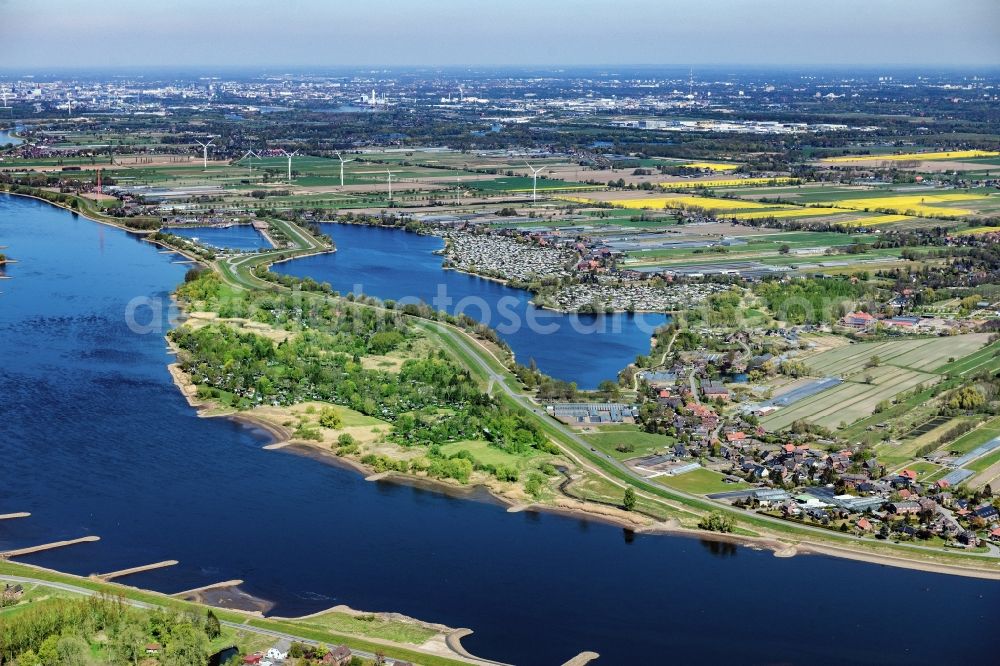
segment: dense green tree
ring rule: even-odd
[[[89,647],[87,641],[75,634],[67,634],[60,637],[56,644],[56,650],[60,666],[85,666],[89,660]]]
[[[114,661],[119,664],[137,664],[145,655],[146,633],[136,622],[124,621],[113,630],[110,637],[109,650]]]
[[[209,657],[209,641],[204,632],[189,624],[182,624],[174,627],[163,652],[161,663],[167,666],[204,666]]]
[[[219,619],[211,609],[208,609],[206,614],[205,629],[205,633],[210,640],[213,640],[221,635],[221,625]]]
[[[622,506],[627,511],[632,511],[635,509],[637,502],[636,494],[633,488],[630,486],[625,489]]]

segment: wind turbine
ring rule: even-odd
[[[461,177],[457,177],[457,194],[458,204],[461,205],[462,188],[461,183]]]
[[[195,142],[203,147],[203,161],[204,169],[208,170],[207,169],[207,164],[208,148],[213,145],[213,140],[209,140],[206,144],[196,140]]]
[[[348,162],[355,161],[353,160],[344,160],[341,155],[339,151],[334,151],[340,161],[340,187],[343,188],[344,186],[344,164]]]
[[[537,178],[538,174],[546,168],[541,167],[536,170],[526,161],[525,162],[526,165],[532,173],[533,182],[532,199],[533,203],[535,203],[537,198]]]
[[[239,162],[246,158],[251,157],[248,163],[249,167],[249,173],[252,174],[252,158],[256,156],[259,158],[260,156],[252,150],[249,150],[240,158]]]
[[[5,87],[4,89],[0,90],[0,94],[2,94],[3,100],[3,109],[8,111],[10,116],[12,117],[13,113],[12,109],[7,102],[8,92]],[[11,95],[14,95],[13,87],[10,92]]]
[[[287,178],[290,183],[292,179],[291,170],[292,161],[292,157],[298,154],[298,150],[289,153],[283,149],[281,151],[283,155],[287,157]]]
[[[386,172],[388,176],[388,189],[389,201],[393,200],[392,199],[392,174],[390,170],[386,168]]]

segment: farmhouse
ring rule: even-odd
[[[873,328],[877,321],[873,316],[867,313],[858,311],[860,312],[851,312],[845,315],[841,320],[841,324],[846,327],[859,331],[867,331]]]
[[[320,663],[336,666],[344,666],[351,661],[352,655],[352,651],[347,646],[339,645],[334,648],[323,657]]]

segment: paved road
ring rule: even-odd
[[[688,376],[689,384],[692,396],[697,404],[701,404],[698,387],[695,380],[695,370],[692,368]]]

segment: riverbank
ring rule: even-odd
[[[190,406],[194,408],[199,417],[208,418],[228,418],[266,431],[272,439],[268,446],[292,442],[292,432],[286,428],[268,421],[240,411],[223,409],[215,403],[197,397],[197,388],[188,375],[181,370],[179,364],[173,363],[166,366],[173,381]],[[168,347],[175,356],[178,350],[173,342],[167,339]]]
[[[148,237],[154,235],[159,230],[146,230],[134,229],[115,222],[108,218],[98,217],[86,210],[74,209],[70,206],[60,202],[55,202],[36,195],[15,192],[8,190],[0,190],[4,194],[36,200],[79,216],[96,223],[122,230],[127,233],[141,237],[146,242],[172,251],[196,263],[204,265],[203,260],[190,253]]]

